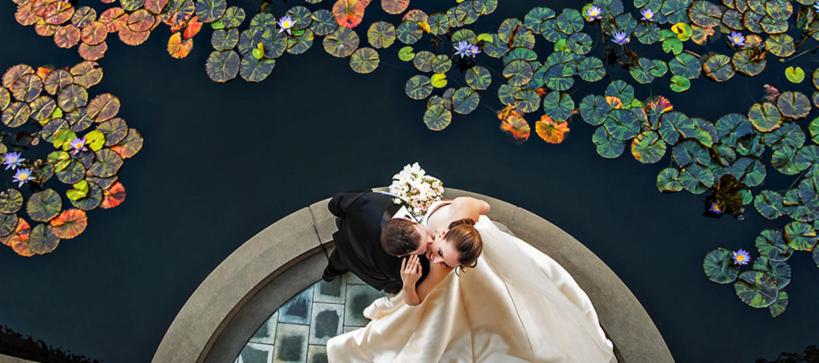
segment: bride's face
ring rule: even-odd
[[[440,236],[435,239],[427,253],[427,257],[430,263],[442,263],[451,268],[456,268],[459,264],[460,254],[452,243]]]

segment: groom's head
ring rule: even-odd
[[[403,218],[393,218],[383,226],[380,238],[383,249],[391,255],[401,257],[414,254],[419,255],[426,253],[427,248],[433,241],[433,237],[423,225]]]

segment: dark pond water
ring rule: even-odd
[[[775,320],[764,310],[752,310],[737,299],[732,288],[708,282],[702,272],[702,257],[716,246],[753,249],[753,239],[761,229],[781,226],[750,211],[745,220],[703,218],[703,197],[686,193],[660,194],[655,187],[656,174],[670,161],[644,166],[627,155],[611,161],[598,156],[591,141],[593,128],[581,122],[572,123],[572,132],[562,145],[548,145],[535,139],[516,147],[499,132],[496,116],[483,108],[468,116],[457,117],[443,133],[429,132],[421,121],[424,104],[406,98],[403,83],[415,72],[395,57],[396,47],[382,55],[382,67],[370,76],[351,73],[347,61],[328,56],[317,43],[306,55],[282,57],[268,80],[258,85],[237,81],[222,86],[209,81],[204,71],[209,34],[200,35],[193,53],[185,60],[172,60],[165,52],[166,27],[161,27],[143,47],[128,47],[114,40],[102,62],[106,77],[93,91],[114,93],[123,100],[121,115],[145,136],[144,150],[126,163],[120,175],[129,193],[126,203],[116,209],[89,213],[90,226],[80,238],[64,242],[53,254],[31,258],[19,258],[9,249],[0,249],[0,323],[64,349],[109,362],[148,362],[172,319],[204,277],[235,248],[269,224],[306,205],[339,191],[388,184],[390,176],[408,162],[418,161],[448,186],[490,195],[524,207],[552,221],[586,244],[625,281],[653,318],[678,362],[748,362],[760,357],[773,358],[781,351],[801,351],[805,346],[819,342],[819,272],[808,254],[798,253],[790,260],[793,271],[788,311]],[[745,112],[761,95],[763,83],[786,86],[779,62],[769,62],[768,76],[752,78],[736,77],[725,85],[697,79],[692,92],[682,95],[667,91],[667,78],[655,85],[637,88],[639,98],[663,92],[680,112],[713,120],[728,112]],[[0,69],[18,64],[71,66],[80,60],[74,50],[62,50],[13,21],[14,3],[0,1],[0,34],[4,35]],[[493,31],[504,17],[522,17],[533,3],[504,0],[495,14],[478,22],[478,31]],[[784,188],[791,182],[769,167],[766,185]],[[601,94],[606,81],[592,87],[574,88],[576,102],[589,92]],[[481,103],[495,110],[498,106],[495,95],[486,95]],[[554,10],[576,4],[572,1],[548,3]],[[610,71],[611,78],[630,79],[625,71]]]

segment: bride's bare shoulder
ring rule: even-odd
[[[475,221],[481,215],[485,215],[489,213],[491,209],[490,205],[486,201],[471,197],[459,197],[452,200],[451,204],[453,213],[460,216],[473,218]]]

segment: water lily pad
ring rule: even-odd
[[[689,6],[688,11],[689,18],[693,23],[702,27],[713,27],[718,26],[721,22],[723,14],[721,9],[716,5],[708,1],[695,1]]]
[[[144,142],[143,138],[140,133],[136,129],[130,128],[125,138],[116,145],[110,148],[111,150],[117,153],[122,159],[126,159],[132,157],[140,151],[142,147]],[[100,175],[94,175],[98,177]]]
[[[577,67],[580,78],[587,82],[595,82],[601,80],[606,74],[603,62],[599,58],[593,57],[586,57],[578,63]]]
[[[118,153],[108,149],[104,149],[96,152],[96,161],[91,166],[88,171],[89,175],[104,178],[114,176],[118,171],[124,162]]]
[[[717,248],[706,255],[703,262],[703,268],[708,279],[719,284],[729,284],[735,282],[739,274],[739,270],[737,266],[733,264],[731,251],[721,248]]]
[[[702,165],[706,165],[710,164],[710,155],[708,149],[698,142],[691,139],[687,139],[679,142],[672,147],[672,156],[675,163],[679,166],[683,168],[694,163]]]
[[[52,233],[58,238],[63,239],[71,239],[81,234],[87,228],[87,216],[85,211],[77,209],[67,209],[49,222],[52,229]]]
[[[16,214],[0,214],[0,239],[4,239],[8,237],[15,231],[18,224],[18,218]]]
[[[670,89],[673,91],[678,93],[687,91],[690,88],[691,84],[689,79],[678,75],[676,75],[671,77]]]
[[[393,14],[394,15],[403,13],[408,7],[411,1],[407,0],[381,0],[381,6],[384,11],[389,14]]]
[[[350,61],[350,66],[356,73],[363,74],[371,73],[378,67],[380,60],[379,53],[374,49],[365,47],[356,50],[351,56]]]
[[[377,49],[388,48],[393,44],[396,38],[396,31],[394,26],[388,22],[379,21],[379,22],[372,23],[367,32],[368,40],[372,47]]]
[[[222,18],[227,8],[227,4],[225,0],[196,0],[195,5],[195,13],[198,18],[198,20],[204,23],[211,23]]]
[[[788,305],[789,299],[787,292],[783,291],[779,291],[777,299],[773,304],[768,307],[771,315],[774,318],[782,314],[786,309]]]
[[[611,97],[616,97],[624,104],[630,104],[634,98],[634,89],[632,86],[621,80],[616,80],[609,84],[606,90],[605,95]]]
[[[569,8],[565,8],[556,19],[556,25],[558,30],[568,35],[576,33],[581,31],[585,24],[584,20],[579,11],[575,9]]]
[[[21,102],[13,102],[4,110],[1,117],[3,124],[11,128],[18,127],[24,125],[31,115],[31,109],[29,105],[25,103]]]
[[[484,90],[488,89],[492,82],[492,78],[490,72],[485,68],[481,66],[474,66],[465,72],[464,76],[466,81],[467,85],[475,90]]]
[[[512,96],[515,102],[511,102],[518,110],[524,113],[529,113],[536,112],[540,107],[541,101],[541,97],[536,90],[529,89],[519,89],[514,92]]]
[[[541,33],[541,28],[546,21],[556,17],[556,13],[552,9],[545,7],[534,7],[524,16],[523,25],[534,32]]]
[[[792,83],[797,84],[801,83],[805,78],[806,75],[804,70],[800,67],[789,66],[785,69],[785,73],[786,79]]]
[[[679,180],[679,170],[670,167],[664,169],[658,174],[656,182],[657,189],[661,192],[678,192],[683,190],[683,186]]]
[[[325,36],[333,32],[338,28],[338,24],[330,11],[326,9],[318,9],[311,14],[311,20],[310,29],[315,35],[320,36]]]
[[[625,143],[622,141],[615,138],[607,132],[606,128],[601,126],[596,129],[592,137],[592,141],[596,146],[597,153],[602,157],[611,159],[619,157],[623,152],[625,148]]]
[[[63,112],[70,112],[86,105],[88,100],[88,94],[86,89],[76,84],[72,84],[67,86],[60,90],[57,97],[58,105]]]
[[[748,76],[755,76],[761,73],[766,68],[766,61],[764,57],[763,58],[757,57],[755,51],[750,49],[745,49],[736,52],[732,58],[732,63],[734,67],[738,72]]]
[[[81,180],[85,177],[86,169],[80,162],[73,160],[69,161],[67,159],[65,163],[60,165],[61,169],[56,172],[58,179],[62,182],[66,184],[73,184]]]
[[[304,30],[310,28],[312,24],[312,13],[307,7],[303,6],[295,6],[287,10],[286,15],[291,17],[294,22],[292,30]],[[295,32],[292,33],[295,34]]]
[[[423,31],[416,21],[403,21],[396,29],[396,37],[403,43],[409,45],[415,44],[416,42],[420,40],[423,35]]]
[[[797,119],[807,117],[811,110],[811,103],[807,96],[800,92],[786,91],[781,94],[777,99],[777,106],[782,116],[792,119]]]
[[[681,76],[690,79],[694,79],[699,77],[701,69],[701,65],[698,59],[692,55],[687,53],[681,53],[673,58],[668,64],[670,70],[673,75]]]
[[[13,97],[19,101],[27,102],[31,102],[39,96],[43,89],[43,83],[40,77],[35,74],[25,74],[15,80],[9,89]]]
[[[336,57],[342,58],[350,56],[358,47],[359,43],[359,38],[357,34],[349,28],[341,27],[334,32],[326,36],[323,41],[323,45],[326,52]]]
[[[706,58],[706,59],[702,66],[703,71],[706,76],[717,82],[723,82],[733,77],[735,73],[730,57],[720,54],[714,54]]]
[[[10,189],[0,192],[0,213],[7,214],[14,214],[19,211],[23,204],[23,197],[21,193],[16,189]]]
[[[739,275],[739,279],[734,285],[736,293],[740,300],[752,307],[757,308],[764,308],[769,306],[775,302],[778,296],[778,291],[776,285],[776,280],[768,274],[758,271],[745,271]]]
[[[60,239],[53,234],[52,227],[49,225],[38,224],[33,227],[30,233],[28,244],[30,251],[36,254],[42,254],[49,253],[56,249],[59,244]]]
[[[435,73],[430,77],[430,81],[431,85],[435,88],[445,88],[448,83],[448,81],[445,73]]]
[[[633,139],[631,145],[631,152],[636,161],[646,164],[655,163],[662,159],[666,151],[666,144],[656,131],[647,130],[642,132]]]
[[[451,123],[452,115],[451,111],[447,109],[440,105],[435,105],[429,106],[426,110],[423,117],[424,123],[426,124],[427,128],[433,131],[440,131],[447,127]]]
[[[236,6],[229,6],[225,11],[222,17],[218,22],[222,24],[226,29],[231,29],[238,28],[243,22],[245,20],[246,14],[243,8]]]
[[[461,87],[455,91],[452,97],[452,110],[457,113],[465,115],[470,113],[476,109],[480,100],[478,93],[469,87]]]
[[[637,136],[640,131],[640,123],[636,113],[629,110],[617,109],[610,112],[602,125],[607,131],[608,135],[618,140],[625,141]]]
[[[768,229],[763,231],[755,238],[755,245],[761,256],[765,257],[771,261],[785,261],[790,258],[794,250],[788,246],[783,238],[781,231]]]
[[[531,134],[531,128],[527,121],[525,120],[520,112],[514,109],[514,106],[508,106],[498,113],[499,120],[501,120],[500,129],[502,131],[511,138],[513,142],[519,144],[527,141]]]
[[[761,104],[757,103],[753,104],[748,113],[748,119],[757,130],[761,132],[769,132],[781,126],[782,121],[781,114],[777,107],[774,104],[767,102]]]
[[[275,59],[257,59],[253,57],[245,58],[241,59],[240,68],[240,76],[245,80],[249,82],[260,82],[267,78],[272,72],[276,63]]]
[[[239,40],[239,31],[236,29],[228,29],[226,30],[215,30],[212,34],[211,40],[211,44],[214,50],[219,51],[229,50],[233,48],[238,44]]]
[[[62,208],[62,202],[59,194],[52,189],[46,189],[46,190],[32,194],[27,203],[27,212],[33,220],[41,222],[47,222],[57,216],[60,212]]]
[[[816,232],[810,224],[798,221],[792,221],[785,226],[784,233],[785,240],[787,241],[789,247],[796,251],[809,251],[813,248],[817,241]]]
[[[547,115],[543,115],[540,120],[536,122],[536,132],[541,139],[550,144],[558,144],[563,142],[570,130],[568,122],[561,120],[555,120]]]
[[[552,91],[545,95],[543,99],[543,108],[546,114],[556,121],[567,121],[574,111],[575,104],[570,95],[556,91]],[[611,129],[609,132],[614,133]]]
[[[784,34],[776,34],[770,36],[765,42],[765,46],[770,53],[778,57],[782,58],[791,56],[796,50],[793,39],[790,35]]]
[[[679,178],[680,182],[686,190],[694,194],[701,194],[705,192],[714,185],[716,178],[712,171],[706,167],[698,164],[690,164],[681,170]]]
[[[315,37],[311,30],[307,29],[305,30],[300,30],[298,36],[295,36],[296,32],[293,32],[294,36],[290,37],[282,37],[288,39],[287,52],[290,54],[299,55],[297,54],[302,54],[311,48]]]
[[[580,102],[579,107],[580,115],[585,122],[591,125],[596,126],[603,123],[611,109],[610,105],[603,96],[597,95],[588,95]]]
[[[757,211],[764,217],[768,219],[775,219],[784,215],[784,208],[782,195],[774,191],[766,190],[756,195],[754,199],[754,205]]]
[[[206,71],[211,80],[215,82],[222,83],[227,82],[235,78],[238,74],[240,66],[240,57],[236,52],[232,50],[226,51],[215,51],[211,53],[207,60],[206,67]]]
[[[353,0],[337,0],[332,8],[332,12],[339,26],[349,28],[353,28],[360,24],[363,19],[365,8],[369,1]]]

